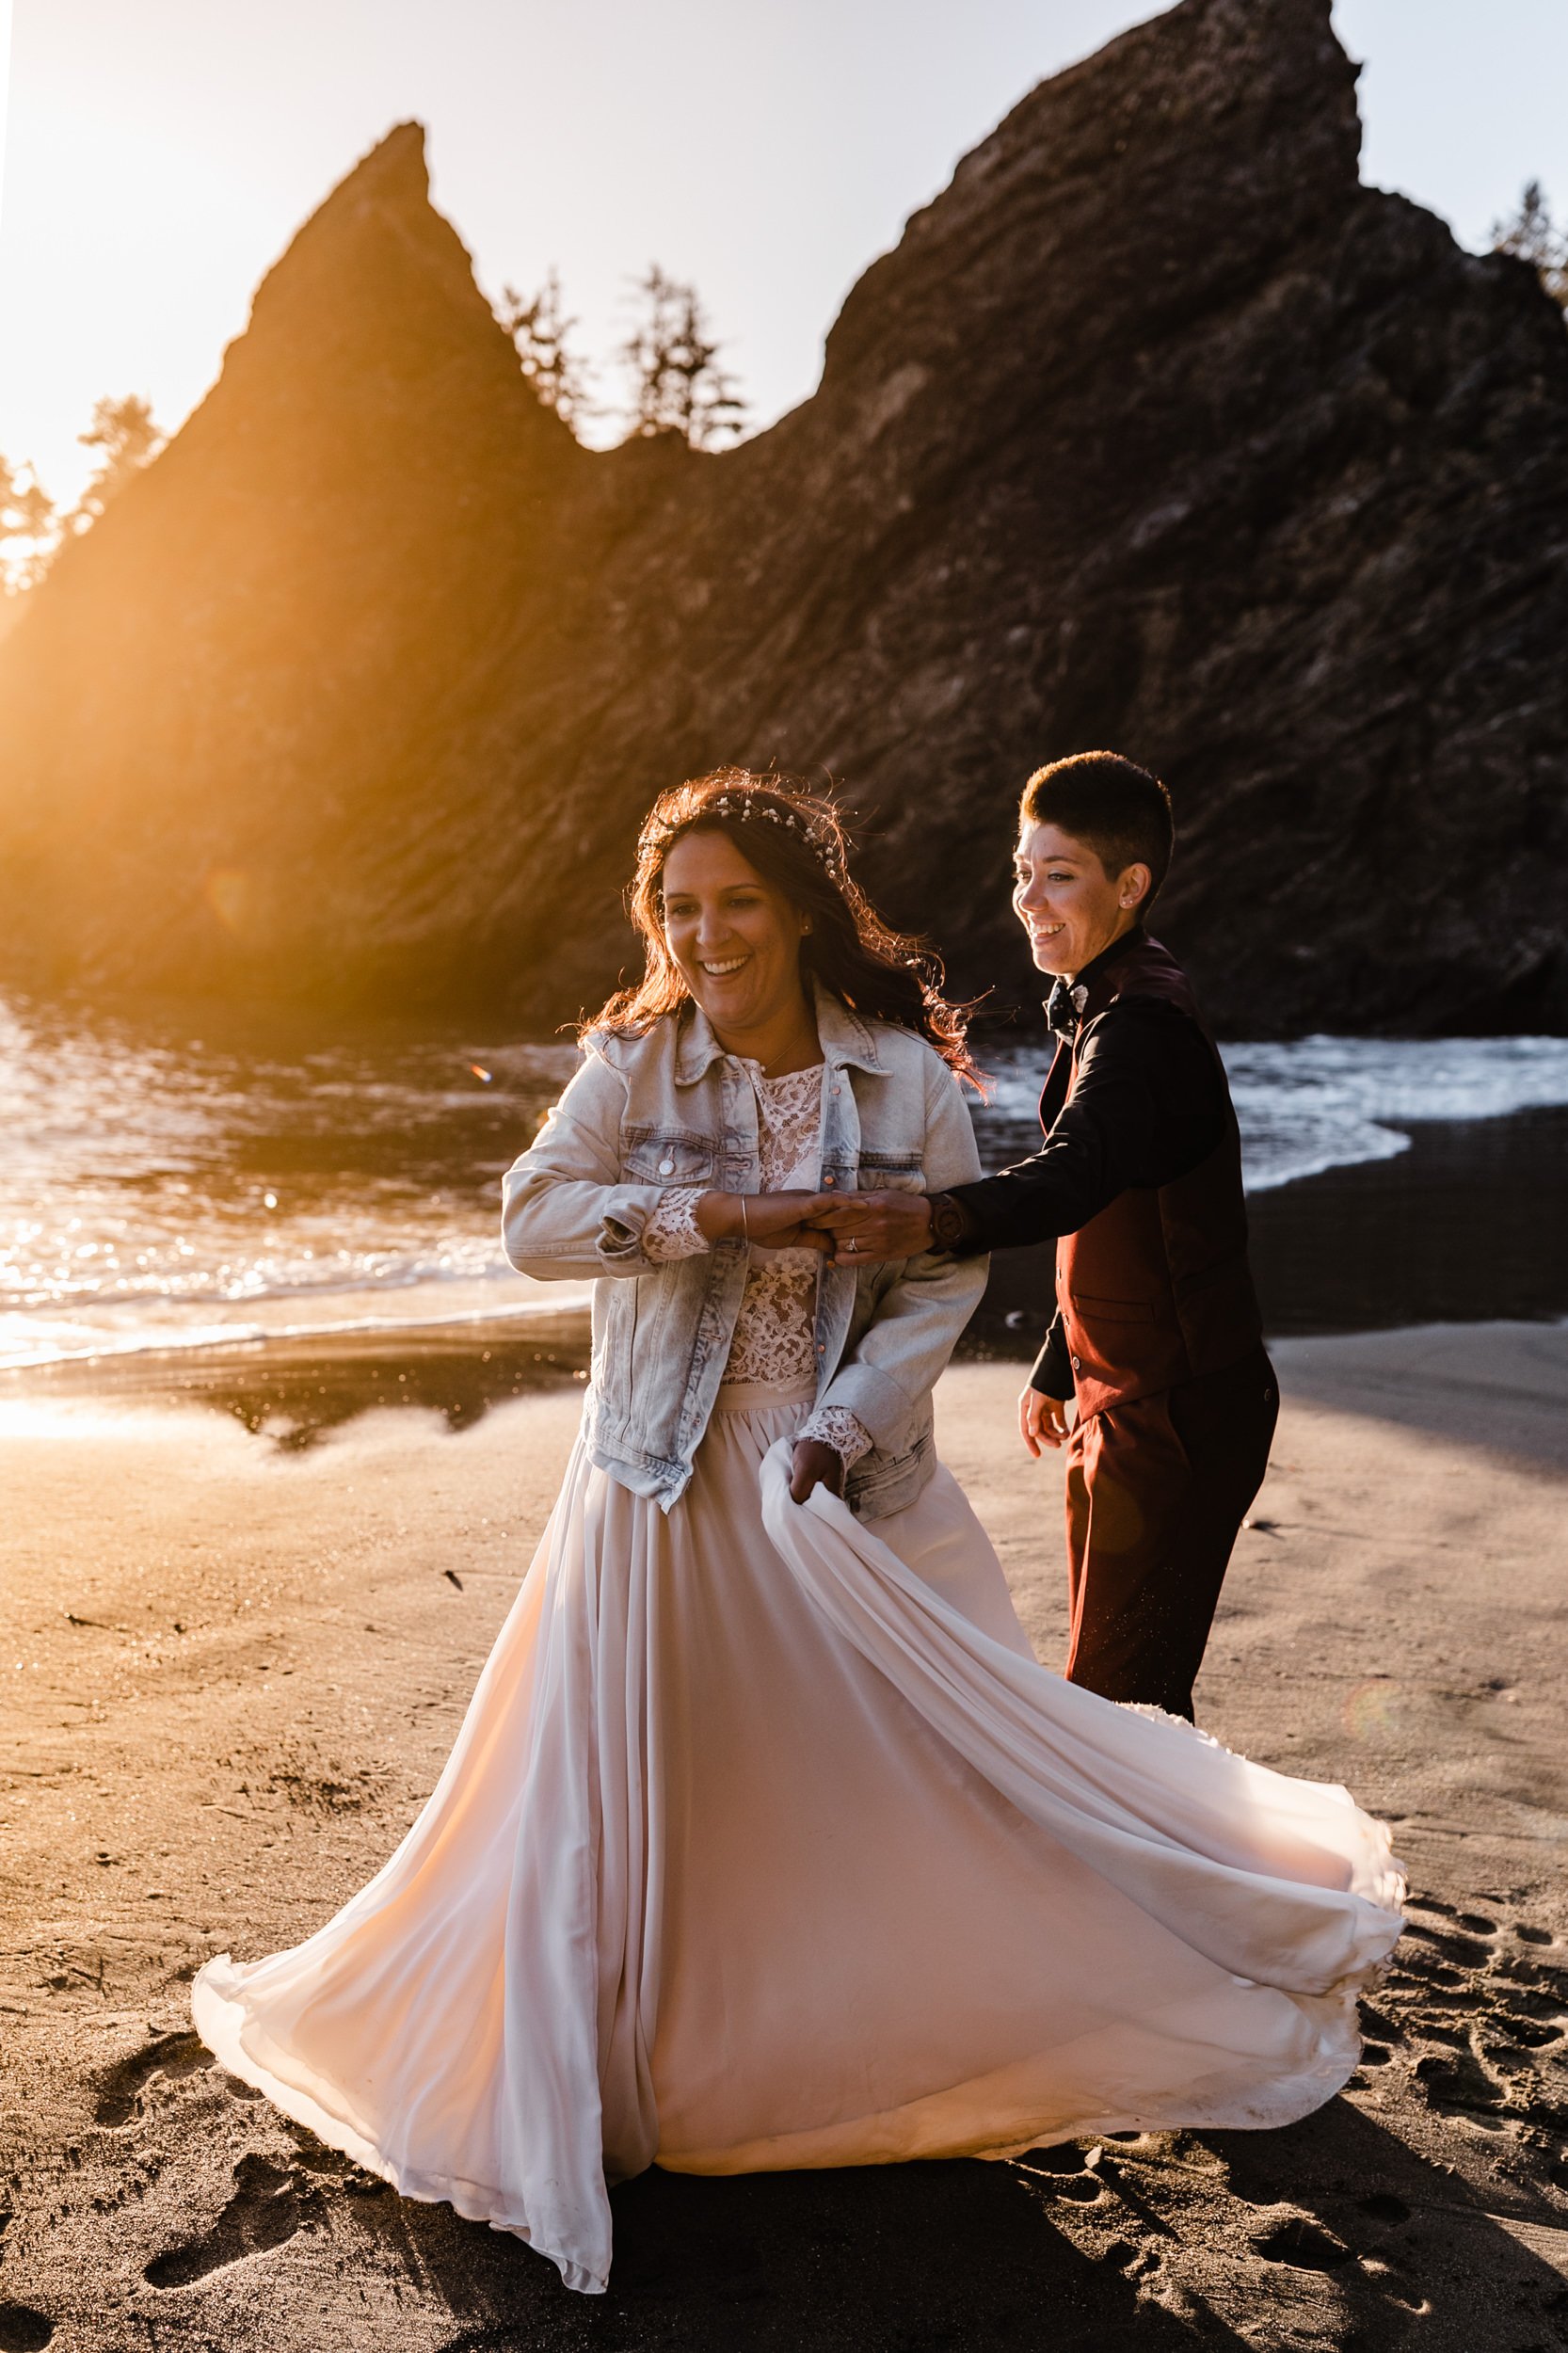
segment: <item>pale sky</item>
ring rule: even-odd
[[[653,260],[698,285],[760,425],[808,395],[819,375],[822,341],[849,285],[1027,88],[1159,8],[1117,0],[16,0],[0,247],[0,449],[17,465],[31,459],[57,499],[74,496],[90,462],[75,441],[99,393],[143,393],[173,427],[210,384],[261,276],[334,182],[399,118],[428,124],[436,200],[465,238],[492,297],[506,280],[530,291],[555,263],[588,351],[605,354],[625,330],[625,280]],[[1336,24],[1364,72],[1365,177],[1416,196],[1478,248],[1532,175],[1568,214],[1568,0],[1336,0]]]

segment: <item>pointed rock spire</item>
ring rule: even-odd
[[[33,975],[408,1002],[456,997],[558,1021],[603,990],[631,951],[618,903],[639,813],[658,787],[724,760],[836,773],[875,827],[868,878],[949,952],[956,984],[1025,1006],[1032,991],[1002,882],[1018,785],[1046,758],[1109,742],[1167,775],[1181,840],[1160,919],[1220,1021],[1248,1030],[1568,1021],[1567,680],[1568,345],[1560,315],[1518,264],[1464,253],[1431,214],[1359,184],[1353,69],[1333,36],[1329,0],[1183,0],[1023,100],[855,289],[831,337],[822,390],[771,430],[717,457],[662,441],[589,454],[531,394],[454,232],[429,205],[419,126],[400,125],[334,190],[269,275],[212,394],[161,458],[66,555],[0,653],[0,925]]]

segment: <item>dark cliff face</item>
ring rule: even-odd
[[[593,456],[536,405],[448,228],[429,208],[418,130],[404,125],[334,193],[268,279],[214,392],[162,458],[65,559],[0,654],[0,900],[19,954],[41,976],[405,1002],[463,998],[557,1020],[601,992],[630,951],[617,900],[640,811],[659,787],[722,759],[833,773],[864,824],[867,875],[896,915],[933,933],[962,986],[1026,1005],[1037,992],[1007,915],[1005,868],[1017,787],[1041,760],[1107,743],[1161,769],[1176,796],[1182,845],[1157,928],[1190,960],[1222,1028],[1525,1026],[1568,1019],[1568,335],[1523,265],[1464,255],[1432,216],[1358,184],[1353,72],[1330,32],[1328,0],[1190,0],[1025,99],[853,292],[829,339],[820,392],[765,435],[719,457],[656,443]]]

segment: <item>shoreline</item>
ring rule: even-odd
[[[1228,1744],[1293,1774],[1340,1783],[1388,1821],[1415,1893],[1411,1929],[1366,2006],[1367,2060],[1341,2098],[1285,2133],[1150,2135],[998,2163],[692,2182],[653,2172],[616,2191],[617,2264],[604,2309],[616,2345],[851,2353],[890,2339],[968,2349],[1045,2339],[1105,2349],[1400,2344],[1414,2314],[1432,2348],[1503,2353],[1550,2337],[1568,2275],[1568,1641],[1559,1602],[1568,1544],[1568,1328],[1494,1323],[1282,1344],[1283,1415],[1271,1474],[1238,1548],[1199,1690],[1201,1720]],[[210,1953],[250,1957],[297,1940],[373,1874],[430,1789],[548,1513],[579,1416],[578,1384],[555,1377],[459,1426],[442,1411],[371,1406],[293,1449],[196,1399],[88,1395],[4,1420],[8,1497],[0,1655],[11,1700],[0,1744],[13,1833],[4,1856],[0,2013],[10,2057],[0,2106],[8,2173],[0,2318],[36,2313],[61,2353],[171,2342],[230,2353],[313,2353],[328,2340],[379,2353],[580,2342],[584,2323],[548,2266],[515,2242],[381,2191],[224,2077],[189,2035],[186,1986]],[[1013,1431],[1016,1364],[958,1364],[938,1388],[938,1445],[989,1528],[1041,1657],[1058,1663],[1064,1632],[1058,1460],[1031,1464]]]
[[[1561,1215],[1562,1172],[1568,1165],[1568,1110],[1543,1109],[1459,1122],[1410,1123],[1411,1148],[1393,1157],[1341,1165],[1248,1195],[1252,1256],[1270,1343],[1448,1323],[1568,1321],[1568,1220]],[[152,1321],[127,1345],[0,1367],[0,1401],[94,1393],[223,1399],[241,1420],[293,1416],[307,1428],[318,1389],[329,1401],[333,1424],[403,1388],[463,1424],[558,1370],[565,1379],[585,1369],[588,1285],[539,1285],[510,1273],[312,1293],[304,1290],[214,1310],[208,1325],[160,1333]],[[1032,1361],[1050,1316],[1052,1251],[1045,1247],[997,1254],[982,1304],[960,1343],[959,1360]]]
[[[210,1406],[285,1447],[301,1448],[361,1415],[405,1408],[440,1414],[453,1430],[468,1428],[490,1411],[521,1397],[582,1384],[587,1377],[589,1332],[587,1306],[552,1311],[531,1305],[522,1313],[299,1335],[259,1336],[244,1341],[71,1358],[54,1364],[0,1369],[0,1421],[85,1406],[142,1408],[153,1413],[191,1406]]]
[[[241,1341],[64,1359],[50,1364],[0,1369],[0,1433],[40,1427],[51,1414],[92,1411],[151,1416],[197,1406],[216,1410],[286,1450],[300,1450],[363,1416],[403,1410],[438,1415],[456,1433],[526,1397],[579,1390],[589,1375],[587,1305],[553,1313],[533,1303],[520,1313],[385,1326],[257,1336]],[[1501,1407],[1505,1389],[1497,1351],[1519,1358],[1530,1458],[1568,1463],[1568,1439],[1554,1444],[1553,1432],[1568,1432],[1568,1395],[1553,1388],[1554,1336],[1568,1333],[1568,1314],[1526,1319],[1432,1320],[1399,1327],[1268,1336],[1266,1344],[1283,1377],[1307,1395],[1317,1393],[1311,1368],[1321,1360],[1354,1367],[1363,1403],[1403,1384],[1420,1387],[1430,1420],[1432,1385],[1420,1369],[1428,1354],[1463,1368],[1468,1349],[1480,1347],[1493,1366],[1492,1394]],[[1017,1376],[1032,1358],[1033,1347],[1005,1329],[1000,1347],[984,1329],[954,1358],[948,1381],[968,1367],[994,1367]],[[1458,1409],[1441,1427],[1461,1436],[1465,1416]],[[1544,1404],[1529,1388],[1539,1375],[1547,1385]],[[1527,1336],[1542,1339],[1532,1357]]]

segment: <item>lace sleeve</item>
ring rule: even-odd
[[[653,1263],[664,1263],[709,1252],[710,1243],[696,1224],[696,1207],[707,1188],[700,1186],[682,1186],[670,1189],[646,1221],[642,1237],[643,1255]]]
[[[817,1407],[802,1426],[797,1438],[824,1442],[840,1455],[846,1472],[872,1448],[873,1442],[853,1412],[845,1407]]]

